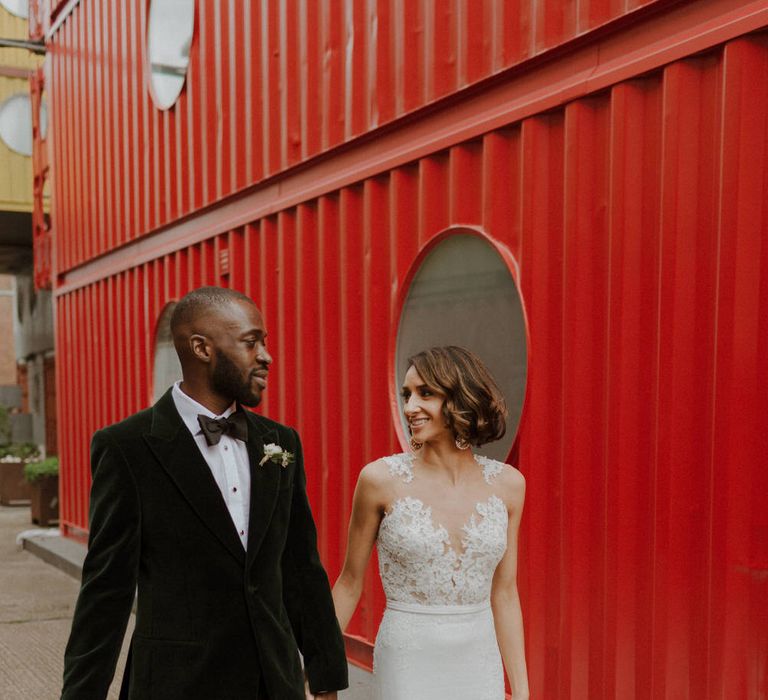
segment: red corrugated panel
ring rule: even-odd
[[[768,449],[768,432],[765,428],[768,398],[762,388],[768,375],[768,285],[764,284],[768,253],[765,233],[768,226],[768,210],[766,202],[768,163],[768,95],[753,88],[768,79],[768,38],[764,36],[734,41],[725,48],[723,63],[724,96],[721,182],[729,184],[730,196],[720,199],[716,356],[712,443],[707,446],[716,481],[709,505],[712,521],[712,551],[713,565],[708,573],[706,598],[707,636],[712,640],[707,653],[708,691],[713,696],[759,697],[768,693],[768,663],[766,649],[768,602],[766,591],[768,512],[764,500],[768,489],[768,471],[763,467]],[[750,656],[746,671],[729,682],[728,674],[745,663],[743,654]],[[753,619],[754,625],[733,625],[732,620]],[[735,469],[726,471],[725,465],[740,465]]]
[[[563,401],[562,466],[560,485],[565,529],[562,533],[561,564],[564,570],[560,583],[564,606],[561,612],[564,639],[582,641],[578,644],[571,642],[563,648],[563,689],[568,689],[571,697],[590,697],[598,695],[603,685],[603,664],[605,649],[603,634],[607,575],[605,567],[606,549],[601,541],[609,527],[604,518],[606,469],[610,466],[599,457],[604,451],[606,413],[604,403],[607,375],[605,364],[609,356],[606,316],[609,302],[606,274],[608,269],[607,192],[609,101],[605,96],[576,102],[566,108],[564,130],[564,265],[560,282],[565,293],[563,299],[562,351]]]
[[[333,578],[341,567],[352,488],[363,463],[399,448],[391,418],[389,363],[403,283],[421,249],[449,226],[477,227],[513,258],[530,326],[529,385],[516,462],[529,481],[521,541],[520,576],[533,697],[550,698],[762,698],[768,693],[768,526],[765,416],[768,412],[768,247],[764,243],[767,221],[768,95],[754,88],[768,79],[768,39],[757,33],[651,70],[638,61],[635,74],[596,91],[456,143],[446,142],[408,162],[290,205],[276,206],[268,214],[75,289],[60,290],[57,298],[58,400],[61,425],[62,523],[74,535],[87,527],[88,443],[93,430],[149,404],[154,327],[166,304],[201,283],[229,284],[252,295],[264,312],[275,362],[273,381],[260,411],[297,426],[303,435],[323,560]],[[349,633],[371,642],[384,602],[374,563]],[[357,4],[325,8],[318,20],[333,69],[343,73],[344,55],[335,56]],[[593,21],[616,8],[606,3],[563,5],[562,24]],[[80,132],[54,111],[65,124],[55,154],[80,162]],[[391,28],[407,4],[413,35],[435,4],[392,2]],[[346,134],[343,121],[319,125],[297,126],[327,145]],[[344,113],[344,100],[331,103],[331,83],[320,81],[315,94],[327,120]],[[190,182],[205,182],[213,151],[200,148],[191,156]],[[79,221],[66,181],[56,180],[62,221]],[[280,147],[265,160],[264,172],[286,164],[292,151]],[[395,102],[406,103],[405,72],[394,71]],[[66,64],[56,70],[56,84],[70,96]],[[194,113],[207,114],[211,93],[200,92]],[[225,158],[221,178],[238,179]],[[130,203],[138,219],[145,215],[142,203]],[[432,66],[423,55],[413,72]],[[467,9],[457,2],[451,23]],[[370,43],[362,53],[379,55]]]
[[[651,359],[647,348],[659,348],[658,324],[660,259],[658,246],[648,241],[648,232],[658,231],[661,184],[657,167],[661,159],[662,105],[661,81],[656,77],[617,86],[612,93],[613,124],[610,186],[613,194],[608,216],[611,233],[610,278],[611,294],[624,301],[609,308],[610,378],[606,397],[607,421],[611,429],[606,439],[607,489],[609,496],[608,518],[615,524],[606,534],[608,561],[614,583],[606,598],[606,628],[611,636],[607,663],[617,671],[607,681],[617,697],[647,697],[648,690],[644,680],[652,676],[651,631],[641,618],[652,606],[651,576],[637,577],[623,575],[629,571],[653,571],[654,542],[647,532],[654,515],[653,492],[648,483],[654,458],[655,406],[658,383],[657,365]]]
[[[561,577],[565,568],[562,562],[562,532],[565,527],[561,483],[563,479],[562,455],[563,411],[563,302],[562,281],[564,254],[563,217],[564,166],[563,162],[564,122],[562,113],[553,113],[527,120],[521,126],[521,152],[515,163],[520,169],[520,193],[512,198],[518,201],[522,235],[518,257],[521,267],[521,285],[524,292],[532,346],[529,359],[529,391],[520,444],[520,463],[536,465],[527,486],[527,514],[521,537],[521,561],[527,561],[521,572],[521,594],[527,594],[526,623],[531,685],[543,697],[570,697],[563,692],[564,662],[559,650],[567,646],[562,638],[562,621],[566,613]],[[537,533],[558,533],[545,547],[536,546]],[[532,437],[547,432],[551,439],[537,441]]]

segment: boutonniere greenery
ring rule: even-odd
[[[268,461],[271,461],[282,466],[284,468],[294,461],[294,453],[284,450],[281,446],[271,443],[264,446],[264,455],[259,463],[259,467],[263,465]]]

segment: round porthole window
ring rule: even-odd
[[[147,40],[150,77],[150,93],[158,109],[168,109],[175,103],[183,87],[187,71],[194,28],[195,0],[150,0]]]
[[[155,341],[153,376],[153,401],[157,401],[174,383],[182,378],[181,368],[171,335],[170,320],[176,304],[172,303],[166,306],[161,315],[158,323]]]
[[[456,345],[463,346],[478,355],[488,367],[505,397],[509,411],[506,434],[501,440],[481,447],[482,454],[501,460],[507,459],[518,429],[524,402],[527,371],[527,335],[522,300],[508,264],[495,247],[482,236],[463,230],[456,230],[433,246],[421,260],[410,285],[402,309],[396,342],[395,361],[395,394],[399,396],[409,357],[424,349],[435,346]],[[398,399],[399,418],[403,435],[409,435],[402,415],[402,400]]]
[[[32,132],[32,120],[31,101],[28,94],[18,93],[9,97],[0,104],[0,138],[11,150],[26,156],[31,156],[33,139]],[[41,130],[44,138],[46,131],[47,114],[45,104],[41,104]]]
[[[0,0],[0,4],[11,13],[22,18],[28,18],[28,6],[29,0]]]

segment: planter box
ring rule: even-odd
[[[51,525],[57,525],[59,518],[59,509],[58,476],[47,476],[35,480],[30,484],[31,490],[31,501],[30,505],[32,522],[42,527],[47,527]]]
[[[25,480],[23,471],[25,462],[19,461],[17,462],[0,462],[0,505],[8,506],[25,505],[30,505],[31,493],[30,484]]]

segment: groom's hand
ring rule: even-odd
[[[337,691],[321,692],[323,693],[312,694],[309,688],[308,681],[305,676],[305,690],[306,700],[337,700]]]

